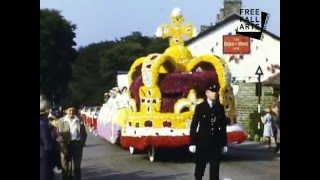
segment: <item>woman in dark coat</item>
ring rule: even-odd
[[[53,175],[54,162],[52,150],[54,140],[53,140],[49,125],[48,115],[49,113],[49,104],[47,100],[42,96],[40,94],[40,180],[53,180]]]

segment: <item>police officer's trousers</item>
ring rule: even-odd
[[[195,176],[196,180],[202,180],[203,175],[204,177],[204,173],[207,163],[211,164],[210,165],[210,173],[209,171],[210,180],[219,180],[219,172],[221,153],[221,148],[219,147],[211,147],[203,149],[197,147],[196,154],[196,159]]]

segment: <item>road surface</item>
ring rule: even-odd
[[[88,137],[86,148],[85,146],[82,163],[82,174],[83,180],[170,180],[193,180],[194,166],[193,160],[194,156],[185,149],[173,151],[163,150],[157,152],[156,158],[155,162],[150,162],[145,152],[131,155],[128,150],[122,149],[121,147],[111,144],[100,137],[97,137],[90,134]],[[227,154],[224,154],[220,167],[221,179],[232,180],[276,180],[280,179],[280,156],[265,148],[263,144],[251,142],[246,142],[240,145],[231,145]],[[208,176],[209,165],[208,163],[203,180],[209,179]]]

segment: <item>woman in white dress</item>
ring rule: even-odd
[[[262,122],[263,122],[264,126],[263,136],[267,139],[268,144],[268,148],[271,148],[271,138],[274,137],[273,129],[274,125],[274,119],[273,121],[272,111],[271,107],[267,107],[269,108],[265,109],[266,113],[266,115],[261,118]]]

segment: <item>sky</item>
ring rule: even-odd
[[[171,10],[177,7],[181,9],[182,13],[185,17],[185,24],[193,23],[200,32],[200,26],[216,22],[216,16],[223,4],[223,0],[40,0],[40,9],[46,8],[59,10],[64,18],[77,26],[75,42],[77,43],[77,47],[86,46],[92,43],[97,43],[102,41],[111,40],[129,35],[134,31],[139,31],[145,36],[154,36],[158,26],[164,23],[171,24],[170,18]],[[252,8],[259,9],[270,14],[266,29],[275,35],[280,36],[280,0],[242,0],[243,8]]]

